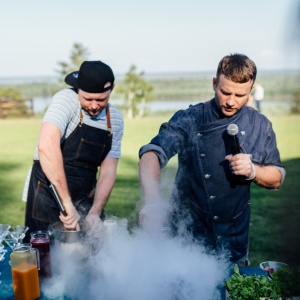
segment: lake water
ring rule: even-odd
[[[179,102],[181,101],[165,101],[157,100],[151,102],[147,105],[148,109],[153,112],[157,111],[161,111],[176,110],[188,108],[189,104],[194,104],[198,103],[196,101],[192,102],[185,101]],[[44,112],[50,103],[51,101],[51,97],[46,98],[40,97],[36,97],[34,98],[33,99],[33,105],[34,113],[40,113]],[[123,104],[123,100],[119,99],[111,99],[110,102],[114,105],[121,105]]]
[[[147,104],[147,108],[152,112],[161,111],[176,111],[181,109],[185,109],[189,107],[189,105],[194,105],[200,102],[194,101],[171,101],[155,100]],[[282,101],[283,102],[277,102],[267,101],[262,103],[262,110],[266,109],[269,112],[270,109],[278,111],[282,113],[289,110],[290,106],[290,103]],[[44,98],[42,97],[33,98],[34,113],[43,113],[51,102],[51,97]],[[111,99],[110,102],[115,105],[122,105],[124,100],[119,99]]]
[[[34,97],[33,100],[33,109],[34,113],[40,113],[44,112],[50,103],[51,101],[51,97],[43,98],[45,97]]]

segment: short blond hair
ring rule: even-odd
[[[245,55],[236,53],[235,54],[231,54],[224,57],[222,59],[219,63],[216,76],[217,81],[219,77],[222,73],[226,77],[227,77],[231,80],[236,83],[244,83],[248,82],[252,80],[254,84],[256,78],[257,70],[255,63]]]

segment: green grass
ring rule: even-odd
[[[299,218],[300,214],[300,197],[299,193],[300,181],[300,116],[270,116],[277,136],[278,145],[282,158],[287,170],[287,175],[283,187],[278,191],[270,191],[252,185],[252,201],[250,235],[250,261],[253,266],[257,266],[259,262],[266,260],[277,260],[286,262],[292,265],[300,266],[300,240],[299,236],[300,228]],[[39,118],[27,119],[0,120],[0,223],[8,223],[12,225],[23,224],[25,205],[21,200],[23,186],[27,171],[31,164],[41,121]],[[140,201],[140,194],[138,178],[138,151],[141,145],[148,143],[157,132],[161,123],[168,120],[171,114],[148,118],[140,120],[125,120],[125,129],[122,150],[122,156],[119,163],[117,180],[106,209],[107,215],[114,215],[120,218],[127,218],[132,225],[136,222],[137,212],[137,207]],[[164,170],[164,174],[167,179],[165,186],[166,193],[170,190],[171,184],[176,168],[176,159],[172,159],[168,167]]]
[[[267,260],[273,260],[282,261],[294,265],[300,266],[300,195],[299,191],[300,183],[300,117],[298,116],[287,116],[270,118],[277,136],[278,147],[280,151],[282,160],[286,168],[287,173],[285,181],[281,189],[277,191],[271,191],[263,189],[253,185],[251,191],[252,201],[250,235],[250,259],[252,263],[256,265],[260,262]]]

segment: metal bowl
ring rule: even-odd
[[[271,269],[274,269],[275,272],[279,270],[278,269],[285,267],[287,267],[289,266],[285,263],[274,261],[267,261],[260,263],[259,267],[264,270],[266,270],[267,267]]]
[[[50,236],[53,235],[55,241],[66,243],[72,243],[83,242],[85,239],[87,235],[87,228],[83,222],[80,226],[80,230],[76,231],[77,230],[65,230],[64,226],[62,222],[56,222],[49,227],[49,232]]]

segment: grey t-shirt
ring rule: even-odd
[[[71,89],[64,89],[55,94],[43,118],[42,123],[49,122],[58,127],[62,134],[61,143],[73,132],[79,123],[80,119],[80,110],[81,108],[77,93]],[[116,109],[113,105],[109,104],[111,124],[113,136],[111,149],[107,156],[113,158],[120,158],[121,154],[121,144],[124,128],[124,122],[123,117],[120,111]],[[90,116],[83,109],[83,123],[87,125],[105,130],[107,130],[106,108],[100,114],[94,117]],[[28,187],[31,174],[31,167],[28,172],[24,186],[22,198],[23,201],[27,201]],[[34,155],[34,160],[39,160],[37,144]]]
[[[43,123],[48,122],[52,123],[58,127],[62,134],[61,142],[63,142],[75,129],[79,123],[80,119],[80,111],[81,107],[79,102],[77,93],[70,89],[64,89],[55,94],[43,118]],[[116,109],[113,105],[109,104],[112,130],[113,134],[112,147],[107,156],[114,158],[120,158],[121,154],[121,140],[123,135],[124,125],[123,117],[120,111]],[[107,130],[106,109],[104,109],[98,116],[92,117],[83,110],[83,123],[87,125],[105,130]],[[38,153],[36,148],[34,159],[38,161]]]

